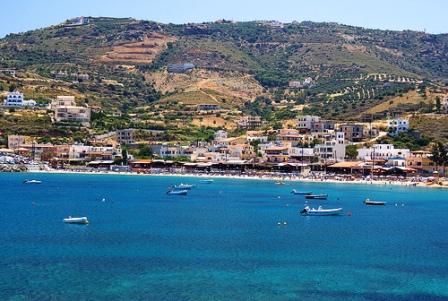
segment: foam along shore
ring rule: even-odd
[[[28,173],[40,173],[61,174],[110,175],[133,176],[149,176],[158,177],[163,176],[180,177],[211,178],[255,180],[280,181],[316,183],[329,183],[375,185],[385,185],[408,186],[416,187],[439,188],[448,188],[448,182],[442,182],[443,186],[424,179],[416,181],[415,178],[409,179],[393,179],[375,178],[361,179],[357,178],[351,179],[341,176],[322,175],[320,176],[310,176],[282,175],[265,173],[253,174],[233,174],[225,173],[221,174],[217,173],[205,173],[201,174],[195,173],[188,173],[158,172],[148,173],[126,172],[107,171],[101,170],[82,171],[53,169],[49,169],[45,170],[38,170],[28,171]]]

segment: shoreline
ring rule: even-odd
[[[31,170],[24,173],[29,173],[64,174],[100,175],[140,176],[164,177],[184,177],[199,178],[226,179],[249,180],[274,181],[290,182],[319,183],[344,184],[375,185],[390,186],[416,187],[425,188],[433,188],[446,189],[448,186],[444,185],[428,184],[424,182],[403,181],[382,179],[380,180],[369,180],[359,179],[351,180],[334,178],[330,179],[326,178],[310,178],[292,175],[288,176],[279,176],[266,174],[257,176],[253,175],[242,175],[220,174],[212,174],[208,173],[204,174],[188,173],[145,173],[128,172],[106,171],[84,171],[62,170]]]

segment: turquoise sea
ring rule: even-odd
[[[97,175],[23,174],[0,174],[0,300],[109,300],[220,300],[224,301],[243,300],[448,300],[448,190],[388,186],[311,183],[290,183],[280,186],[268,181],[218,179],[212,184],[200,184],[197,178]],[[311,202],[329,207],[341,207],[352,214],[336,217],[304,217],[297,214],[304,204],[304,197],[289,194],[292,188],[330,194],[328,200]],[[165,195],[167,187],[181,182],[199,185],[186,197]],[[91,224],[84,226],[63,224],[62,219],[68,215],[89,217]],[[366,207],[361,203],[365,197],[390,202],[386,207]],[[42,185],[24,185],[21,181],[32,178],[43,180]],[[287,221],[287,226],[277,226],[280,221]]]

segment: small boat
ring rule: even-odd
[[[195,185],[180,183],[182,184],[174,185],[175,190],[176,189],[183,190],[189,190],[193,188],[194,186]]]
[[[42,182],[43,181],[35,180],[26,180],[22,183],[27,184],[41,184]]]
[[[203,184],[210,184],[214,182],[214,180],[212,179],[206,179],[198,181]]]
[[[189,190],[170,190],[166,192],[168,193],[166,194],[171,195],[187,195],[188,191]]]
[[[283,181],[276,181],[275,184],[278,185],[285,185],[285,182]]]
[[[313,192],[299,191],[295,190],[297,189],[293,189],[291,192],[291,194],[300,195],[311,195],[312,193]]]
[[[327,209],[323,209],[322,206],[319,206],[316,210],[315,208],[311,208],[308,206],[307,206],[300,212],[302,215],[319,216],[326,216],[339,215],[343,213],[343,208]]]
[[[304,198],[309,199],[317,199],[326,200],[328,198],[328,194],[309,194],[304,196],[306,197]]]
[[[69,217],[63,219],[64,224],[65,223],[76,224],[89,224],[87,217],[73,217],[69,216]]]
[[[373,201],[369,199],[365,199],[367,200],[364,200],[364,204],[367,205],[379,206],[383,206],[387,204],[386,202],[382,201]]]

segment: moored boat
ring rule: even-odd
[[[212,179],[206,179],[198,181],[203,184],[210,184],[214,182],[214,180]]]
[[[291,194],[300,195],[310,195],[313,193],[311,192],[303,191],[299,191],[295,189],[294,188],[291,192]]]
[[[39,180],[34,180],[34,179],[32,180],[26,180],[22,183],[27,184],[40,184],[43,182]]]
[[[76,224],[88,224],[89,222],[87,218],[88,217],[73,217],[69,216],[69,217],[63,219],[64,224],[65,223]]]
[[[188,191],[189,190],[170,190],[166,192],[168,193],[166,194],[171,195],[187,195]]]
[[[181,183],[177,185],[174,185],[175,190],[176,189],[183,190],[189,190],[193,188],[195,186],[191,184],[187,184]]]
[[[387,203],[383,201],[373,201],[369,199],[365,199],[364,202],[365,205],[381,206],[385,206]]]
[[[343,212],[343,208],[325,209],[320,206],[316,209],[315,208],[311,208],[308,206],[307,206],[300,212],[302,215],[319,216],[324,216],[341,215]]]
[[[319,199],[324,200],[328,198],[328,194],[309,194],[304,196],[306,197],[304,198],[309,199]]]

